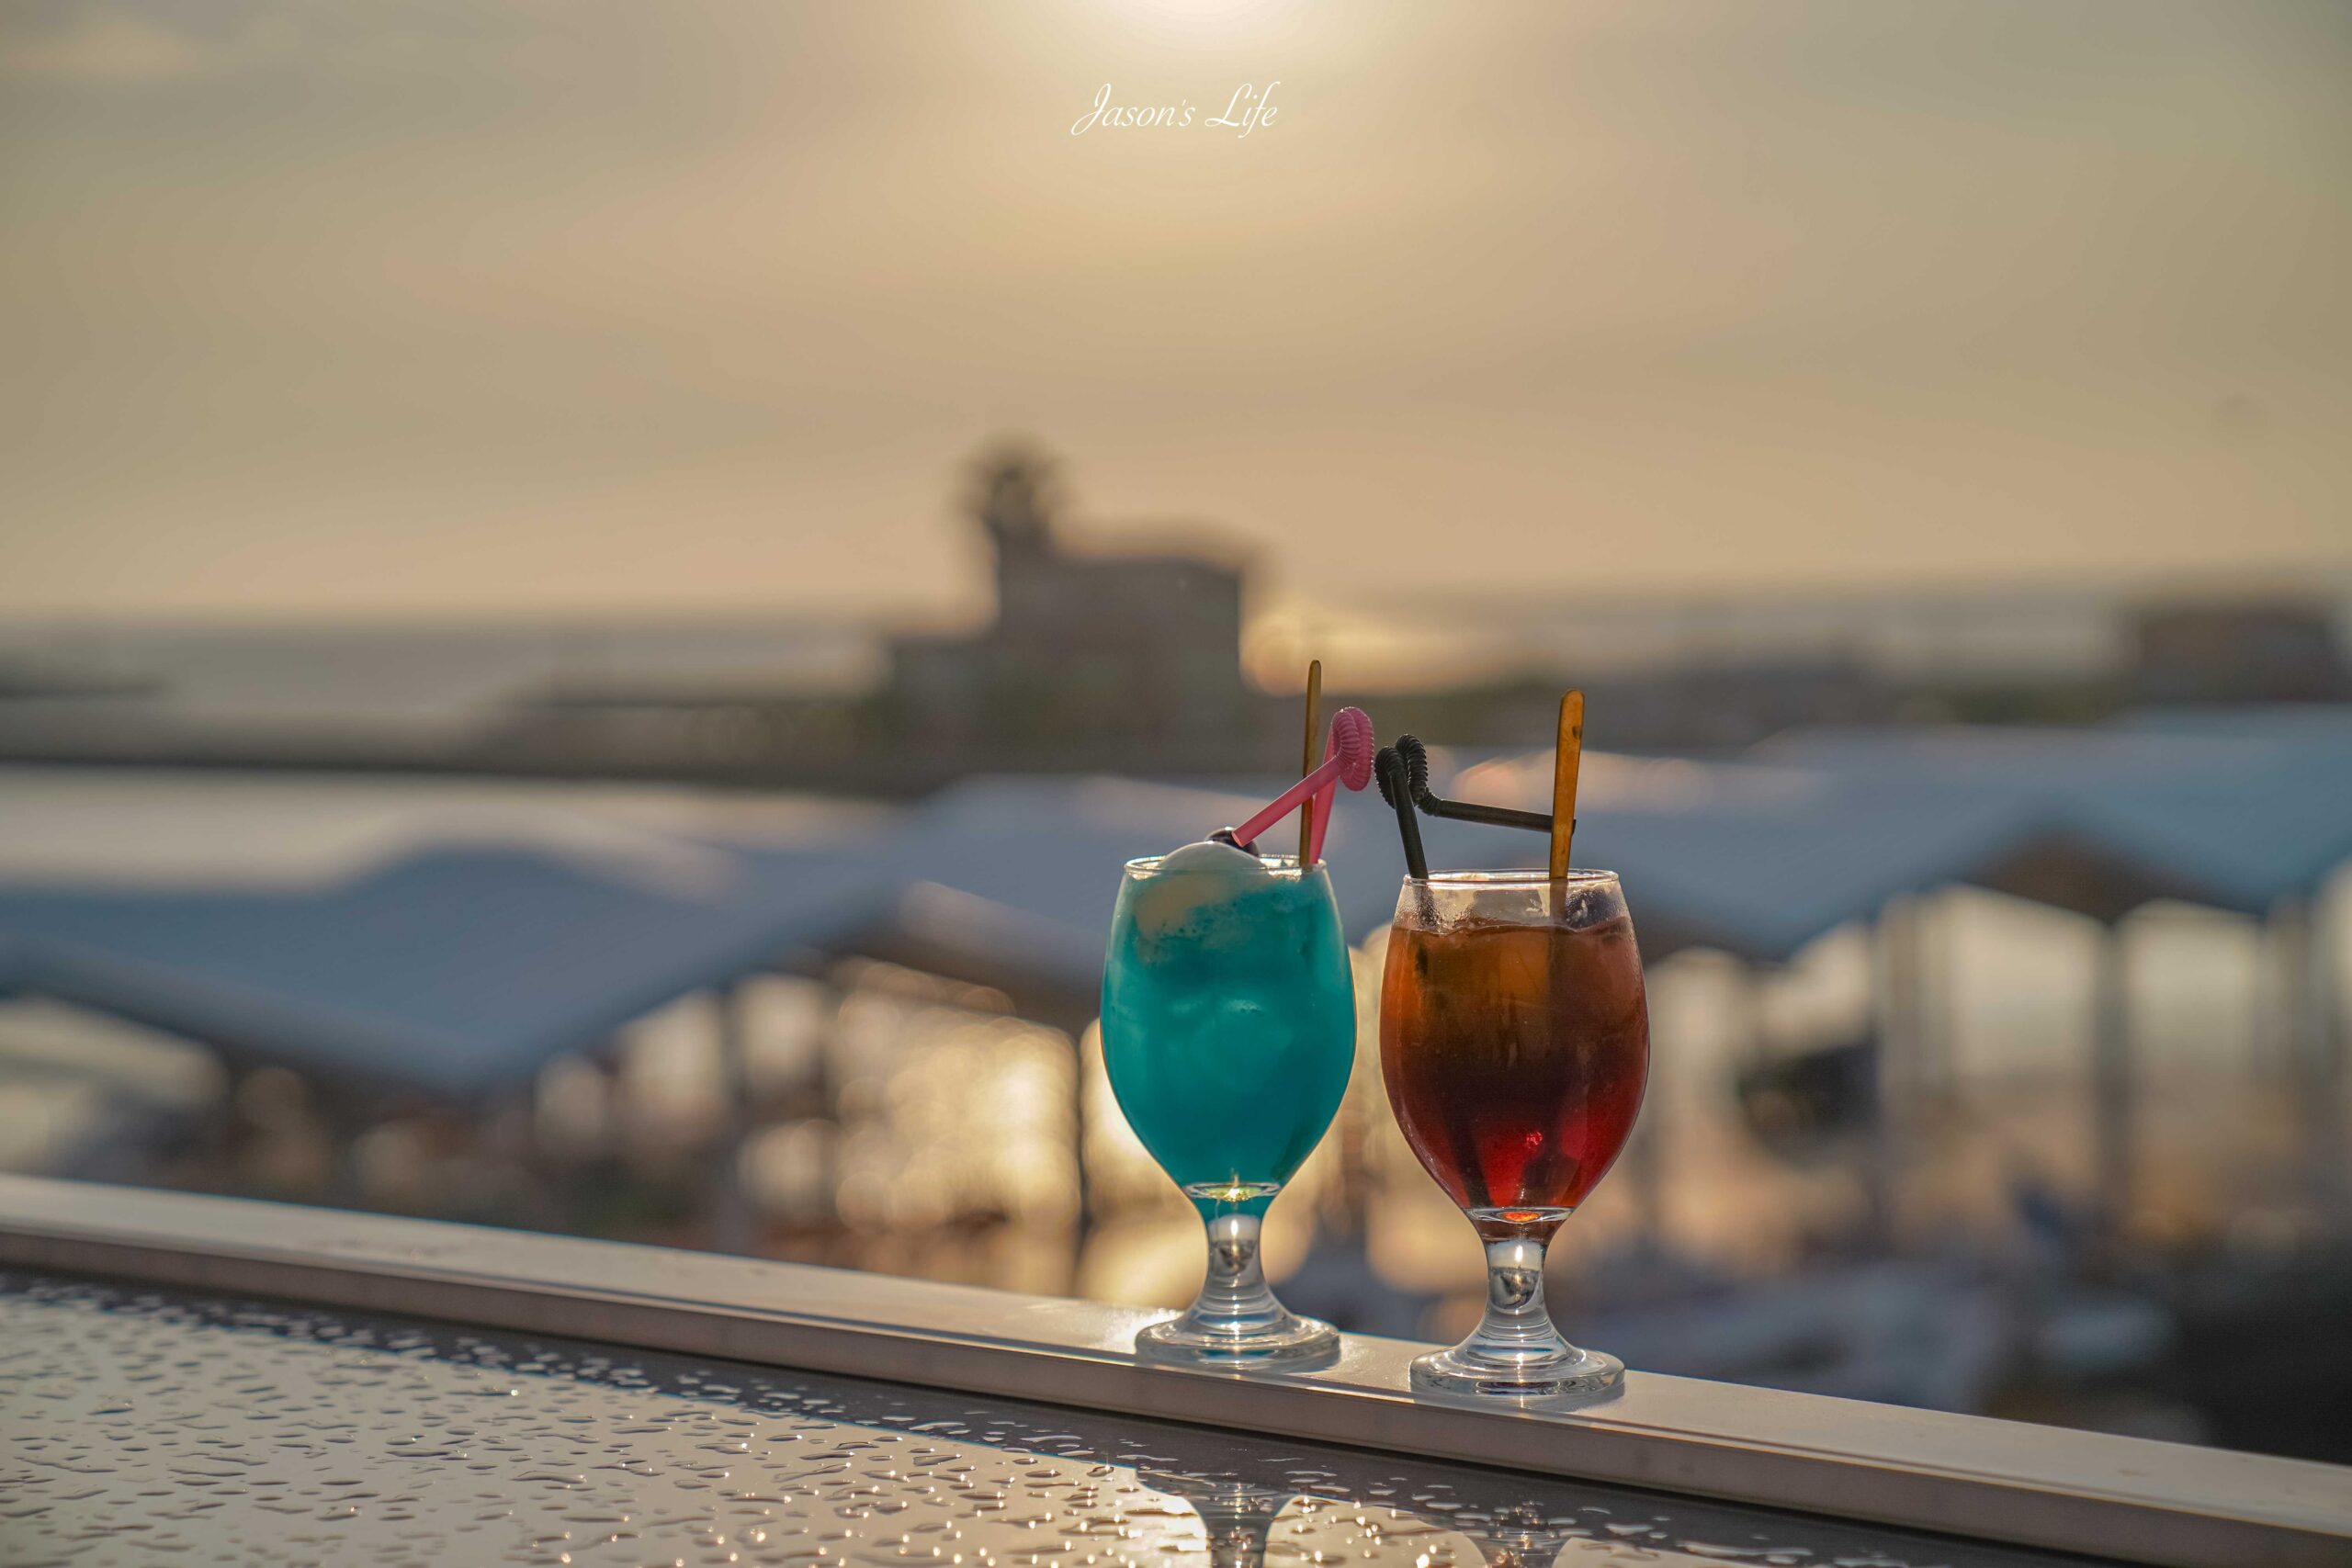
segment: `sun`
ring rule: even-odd
[[[1250,35],[1271,25],[1287,22],[1301,9],[1300,0],[1093,0],[1105,13],[1133,18],[1140,27],[1175,41],[1247,41]]]

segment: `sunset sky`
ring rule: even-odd
[[[0,615],[311,619],[955,606],[972,592],[973,554],[951,512],[961,464],[993,434],[1028,431],[1064,454],[1082,513],[1102,527],[1204,520],[1262,549],[1272,604],[1447,593],[1715,592],[2275,574],[2352,562],[2352,16],[2342,3],[1380,4],[1370,0],[1033,0],[1033,4],[252,3],[194,6],[15,0],[0,8]],[[1191,127],[1069,130],[1106,82],[1116,104],[1193,106]],[[1273,87],[1274,118],[1245,138],[1205,124],[1243,84]]]

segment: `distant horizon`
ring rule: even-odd
[[[1749,585],[1532,586],[1514,589],[1379,587],[1354,597],[1353,605],[1406,613],[1416,604],[1460,615],[1517,614],[1601,601],[1632,610],[1696,607],[1842,606],[1930,601],[2064,599],[2313,602],[2352,595],[2352,551],[2296,562],[2224,569],[2146,568],[2138,571],[2027,576],[1761,582]],[[23,611],[0,608],[0,627],[118,627],[161,631],[458,628],[684,627],[718,623],[739,627],[788,617],[817,629],[917,629],[986,612],[989,604],[976,573],[973,584],[947,600],[878,601],[846,609],[808,602],[749,598],[674,604],[536,605],[526,604],[307,611],[296,606],[173,610],[98,607]],[[1282,593],[1251,615],[1285,614],[1303,601]]]
[[[2352,570],[2332,566],[2301,573],[1986,584],[1895,585],[1881,591],[1621,593],[1579,597],[1544,592],[1424,594],[1417,618],[1399,599],[1368,595],[1344,607],[1277,600],[1245,616],[1241,653],[1245,674],[1264,692],[1287,694],[1302,688],[1306,658],[1321,656],[1333,689],[1399,691],[1584,672],[1594,678],[1637,670],[1844,656],[1870,664],[1949,673],[2076,675],[2120,661],[2132,612],[2168,606],[2306,607],[2323,614],[2352,659]],[[668,614],[642,606],[598,614],[439,613],[404,616],[150,618],[0,616],[0,662],[62,656],[79,660],[159,657],[176,642],[216,658],[205,680],[268,655],[264,684],[281,685],[295,672],[276,659],[273,645],[377,647],[390,662],[418,657],[444,660],[529,652],[655,687],[665,679],[713,685],[779,680],[787,655],[798,682],[842,689],[880,679],[887,644],[895,637],[972,631],[988,622],[988,606],[977,599],[965,609],[811,610],[752,604]]]

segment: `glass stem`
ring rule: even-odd
[[[1288,1316],[1266,1282],[1261,1258],[1261,1216],[1259,1213],[1204,1202],[1199,1205],[1207,1231],[1207,1272],[1199,1294],[1187,1315],[1199,1325],[1228,1334],[1261,1330]]]
[[[1505,1359],[1515,1362],[1575,1354],[1550,1318],[1544,1299],[1544,1272],[1549,1233],[1538,1235],[1518,1235],[1487,1240],[1487,1296],[1483,1316],[1470,1347],[1476,1354]]]
[[[1261,1526],[1251,1531],[1212,1537],[1209,1545],[1213,1568],[1264,1568],[1267,1529]]]
[[[1203,1515],[1212,1568],[1264,1568],[1272,1520],[1264,1517],[1215,1518]]]

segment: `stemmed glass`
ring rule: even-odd
[[[1261,1218],[1328,1128],[1345,1091],[1354,1053],[1354,999],[1347,947],[1326,871],[1287,857],[1265,856],[1261,869],[1164,869],[1159,856],[1128,862],[1114,916],[1102,997],[1102,1031],[1106,1072],[1122,1111],[1146,1148],[1193,1203],[1208,1232],[1208,1270],[1198,1298],[1182,1316],[1144,1329],[1136,1350],[1153,1358],[1248,1366],[1315,1358],[1337,1348],[1331,1325],[1289,1313],[1269,1289],[1259,1255]]]
[[[1152,1470],[1137,1470],[1136,1479],[1151,1488],[1182,1498],[1192,1506],[1203,1523],[1210,1568],[1263,1568],[1271,1529],[1281,1512],[1295,1495],[1289,1491],[1258,1486],[1231,1476],[1210,1477]]]
[[[1416,1388],[1518,1397],[1590,1395],[1618,1387],[1624,1369],[1615,1358],[1570,1346],[1551,1321],[1544,1303],[1543,1265],[1550,1238],[1603,1177],[1633,1130],[1647,1077],[1648,1028],[1642,965],[1622,889],[1613,873],[1573,870],[1562,880],[1541,871],[1447,872],[1404,882],[1383,976],[1380,1028],[1383,1068],[1390,1100],[1406,1139],[1424,1167],[1470,1219],[1487,1252],[1488,1296],[1479,1326],[1463,1344],[1416,1359],[1411,1371]]]

